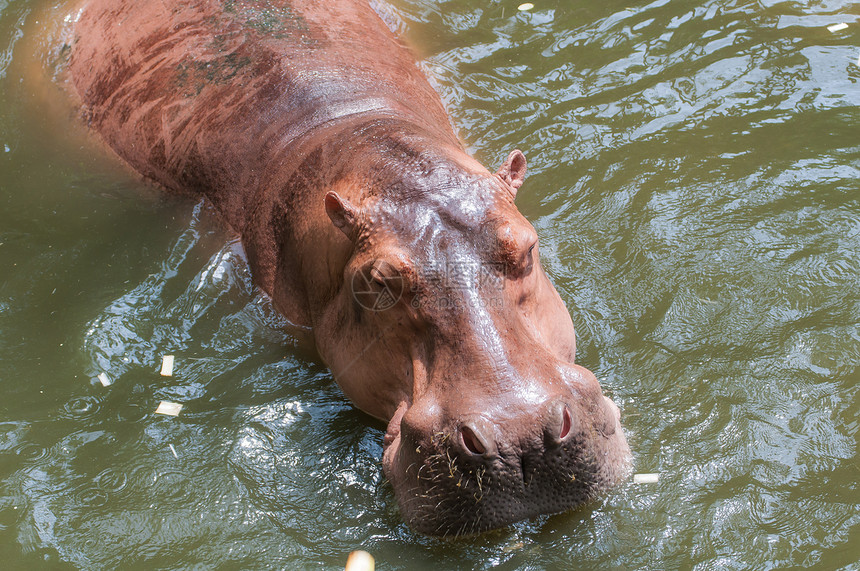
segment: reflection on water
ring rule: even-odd
[[[400,0],[387,20],[410,33],[465,139],[481,159],[493,166],[516,146],[529,156],[529,176],[517,204],[538,228],[545,265],[575,317],[582,363],[593,370],[620,406],[639,472],[660,472],[659,484],[624,486],[577,513],[528,522],[483,537],[451,543],[417,537],[403,526],[380,466],[382,427],[352,409],[322,366],[300,350],[268,302],[253,290],[240,246],[226,237],[204,207],[149,197],[138,185],[83,165],[26,118],[27,94],[8,70],[31,7],[26,1],[0,1],[0,263],[4,269],[0,289],[0,552],[12,566],[137,567],[336,568],[360,545],[388,568],[718,568],[851,567],[860,557],[860,495],[857,490],[860,232],[860,90],[860,13],[846,0],[809,3],[765,1],[552,2],[523,13],[507,2]],[[153,415],[159,399],[186,405],[177,419]],[[157,375],[163,354],[176,354],[175,377]],[[115,382],[105,389],[95,378],[102,371]],[[848,29],[832,33],[826,26],[845,21]]]

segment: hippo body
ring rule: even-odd
[[[629,449],[620,426],[618,408],[605,396],[593,374],[574,363],[575,339],[570,315],[540,266],[536,232],[513,205],[527,168],[523,154],[515,150],[494,174],[465,153],[436,94],[406,49],[365,1],[190,0],[186,1],[90,0],[76,13],[69,72],[89,125],[133,168],[172,191],[206,197],[242,240],[255,281],[290,322],[310,330],[318,352],[354,405],[387,423],[383,466],[405,519],[417,531],[437,535],[475,534],[539,514],[569,510],[618,482],[628,471]]]

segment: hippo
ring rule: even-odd
[[[405,522],[417,532],[434,536],[469,536],[536,516],[571,510],[611,488],[629,474],[630,453],[616,405],[604,395],[594,373],[574,363],[576,344],[571,316],[541,265],[538,235],[514,204],[528,168],[523,152],[513,149],[494,173],[466,153],[440,100],[408,49],[365,0],[186,0],[182,1],[88,0],[74,9],[67,74],[87,125],[129,166],[169,191],[207,199],[243,245],[254,280],[283,316],[307,335],[353,405],[386,424],[382,464]]]

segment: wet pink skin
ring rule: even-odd
[[[241,238],[256,282],[288,320],[310,332],[319,354],[354,405],[387,423],[383,466],[406,522],[420,533],[447,536],[476,534],[543,513],[571,510],[611,487],[626,475],[630,456],[615,404],[605,397],[593,373],[574,363],[576,343],[571,317],[541,266],[538,234],[513,203],[526,175],[526,158],[513,150],[494,173],[469,156],[452,130],[442,104],[406,49],[365,2],[354,0],[319,2],[190,1],[186,3],[90,0],[76,13],[69,72],[87,122],[125,162],[173,192],[206,197]]]

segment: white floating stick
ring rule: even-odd
[[[165,401],[161,401],[158,406],[155,412],[156,414],[160,414],[172,416],[178,416],[183,406],[182,404]]]
[[[175,458],[179,458],[177,453],[172,443],[169,443],[168,445],[171,451]]]
[[[659,480],[659,474],[655,473],[644,473],[642,474],[634,474],[633,480],[635,484],[640,484],[657,483]]]
[[[174,359],[174,355],[164,355],[163,358],[161,370],[160,372],[161,376],[166,376],[168,377],[173,375]]]
[[[528,11],[533,9],[535,4],[531,3],[524,3],[518,6],[518,11]]]
[[[357,550],[350,553],[346,564],[345,571],[374,571],[375,567],[375,561],[372,555],[365,551]]]
[[[102,386],[107,387],[111,385],[112,381],[105,372],[103,372],[98,375],[98,379],[102,385]]]
[[[835,33],[843,30],[849,28],[848,24],[843,22],[843,23],[834,24],[827,27],[828,31],[832,32],[830,33]]]

